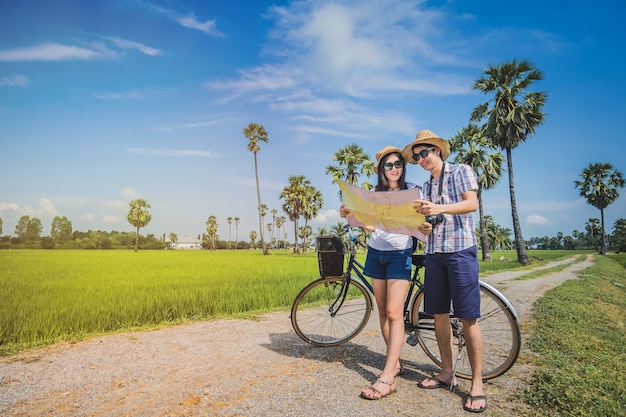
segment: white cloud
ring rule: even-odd
[[[11,211],[15,212],[19,211],[20,207],[18,204],[12,203],[0,203],[0,211]]]
[[[0,77],[0,86],[5,85],[7,86],[26,87],[30,86],[30,80],[28,77],[20,75],[14,75],[16,76],[8,77]]]
[[[138,198],[140,197],[140,193],[138,191],[131,187],[127,187],[122,190],[121,194],[124,199],[132,200],[133,199]]]
[[[150,47],[138,42],[123,39],[115,37],[110,37],[112,38],[107,38],[112,41],[118,46],[123,49],[136,49],[145,54],[151,56],[163,55],[163,53],[158,49]]]
[[[548,219],[544,217],[537,214],[531,214],[533,215],[528,215],[526,218],[526,223],[530,225],[544,225],[549,223]]]
[[[95,215],[92,213],[85,213],[79,217],[79,222],[88,223],[93,223],[95,220]]]
[[[335,224],[342,220],[337,209],[329,209],[327,210],[323,210],[319,212],[317,217],[311,221],[311,224],[324,226],[330,224]]]
[[[8,50],[0,51],[0,61],[9,62],[32,61],[56,61],[79,60],[93,60],[117,57],[116,53],[108,49],[101,44],[95,43],[86,47],[80,46],[66,45],[55,43],[43,43],[38,45],[27,47]]]
[[[113,215],[106,215],[102,217],[102,222],[106,224],[118,223],[123,221],[126,220],[121,217]]]
[[[140,99],[144,97],[143,92],[138,90],[131,90],[126,92],[120,93],[97,93],[93,94],[93,97],[103,100],[119,100],[136,99]]]
[[[212,36],[221,37],[225,37],[225,35],[216,28],[215,20],[209,20],[202,22],[198,21],[195,15],[189,13],[189,15],[176,18],[175,21],[184,27],[192,29],[196,29],[201,31]]]

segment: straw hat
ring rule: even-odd
[[[399,153],[406,162],[406,159],[403,154],[402,150],[396,147],[392,146],[386,146],[378,152],[376,154],[376,164],[374,167],[374,173],[378,174],[378,166],[379,166],[382,159],[387,155],[391,153]]]
[[[418,145],[433,145],[440,149],[442,160],[445,160],[450,154],[450,146],[448,141],[439,137],[431,131],[427,130],[422,130],[417,133],[415,140],[406,146],[403,151],[404,158],[409,163],[414,164],[418,163],[413,160],[412,154],[413,154],[412,147]]]

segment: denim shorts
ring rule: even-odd
[[[451,301],[456,317],[466,319],[475,319],[480,317],[480,300],[479,271],[477,253],[477,248],[473,247],[455,253],[443,253],[427,254],[425,261],[425,275],[424,282],[425,288],[424,311],[429,314],[442,314],[450,312]]]
[[[410,280],[412,268],[412,248],[401,250],[381,251],[368,247],[367,255],[364,270],[364,274],[369,277],[376,279],[395,279]]]

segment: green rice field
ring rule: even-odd
[[[146,251],[24,250],[0,250],[0,355],[7,355],[23,349],[46,345],[63,340],[78,340],[90,335],[222,317],[248,317],[264,312],[289,309],[295,296],[306,283],[319,277],[316,252],[311,251],[305,256],[282,251],[275,251],[264,257],[261,251]],[[502,269],[525,268],[514,262],[517,254],[510,252],[493,252],[494,262],[480,265],[483,273],[496,272]],[[575,255],[570,251],[535,251],[530,255],[539,259],[552,260]],[[501,255],[514,261],[497,261]]]

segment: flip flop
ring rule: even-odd
[[[467,402],[467,398],[471,399],[470,400],[470,405],[474,403],[473,402],[477,400],[481,400],[481,399],[485,401],[485,405],[483,407],[476,409],[474,409],[467,407],[464,403],[463,408],[464,410],[469,412],[480,413],[485,411],[487,407],[487,399],[486,395],[476,395],[472,396],[471,394],[468,394],[465,402]]]
[[[438,378],[436,376],[432,376],[418,383],[417,386],[422,389],[437,389],[441,388],[449,390],[455,389],[458,385],[459,384],[455,384],[455,385],[451,387],[451,385],[442,381]],[[436,385],[428,385],[430,386],[424,385],[425,380],[426,381],[431,381],[436,382]]]

